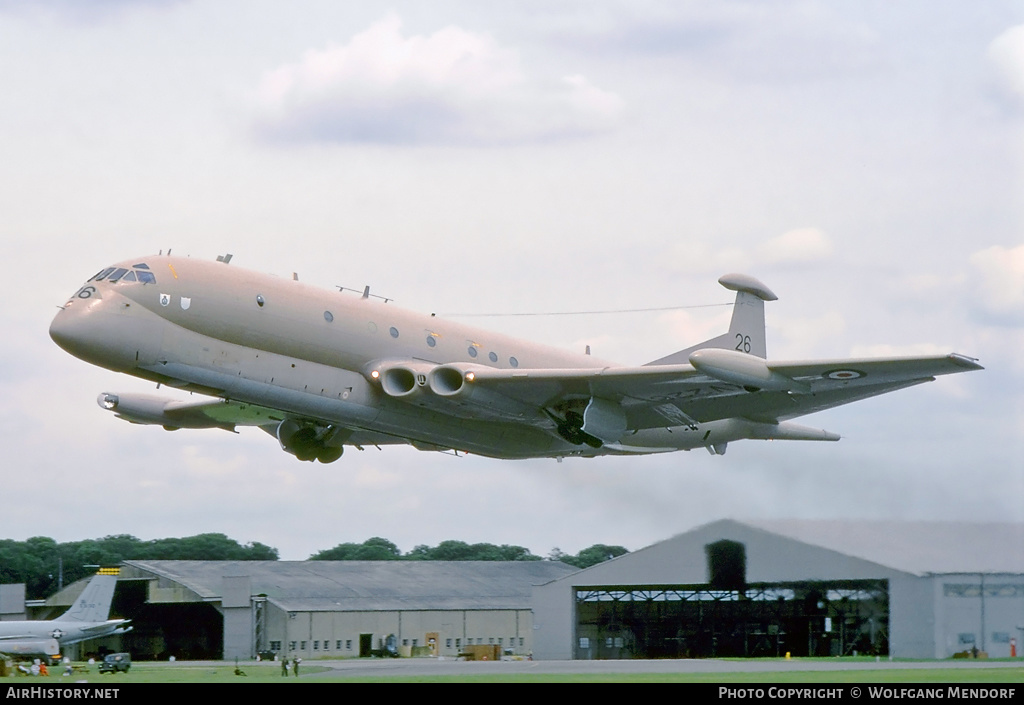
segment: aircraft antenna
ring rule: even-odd
[[[366,299],[371,297],[380,299],[387,303],[393,301],[393,299],[375,294],[371,294],[369,285],[365,286],[362,290],[336,285],[336,288],[341,292],[348,291],[361,294],[361,298]]]
[[[443,313],[438,315],[449,317],[533,317],[556,316],[591,315],[619,314],[653,312],[719,307],[733,306],[732,302],[726,303],[661,307],[628,309],[578,311],[548,312],[500,313]]]

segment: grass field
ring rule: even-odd
[[[280,676],[280,667],[274,664],[242,663],[239,667],[246,675],[235,675],[233,664],[188,663],[143,663],[134,663],[128,674],[77,673],[72,676],[61,676],[59,666],[46,678],[12,677],[0,679],[0,685],[18,685],[69,684],[85,680],[91,683],[111,685],[134,683],[242,683],[409,682],[500,682],[504,683],[575,682],[777,683],[1024,683],[1024,663],[1020,667],[928,668],[893,668],[862,670],[801,670],[712,673],[644,673],[556,674],[532,673],[441,675],[403,675],[399,672],[383,676],[354,676],[310,663],[303,663],[300,677]],[[824,659],[805,659],[820,668]]]

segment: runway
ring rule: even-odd
[[[880,661],[776,660],[731,660],[709,659],[661,660],[592,660],[504,661],[480,662],[425,658],[421,659],[390,659],[372,660],[360,659],[306,662],[332,670],[309,675],[310,678],[339,676],[350,677],[376,677],[496,675],[555,674],[582,674],[605,675],[611,674],[706,673],[766,673],[820,671],[962,669],[1017,668],[1024,672],[1024,661]]]

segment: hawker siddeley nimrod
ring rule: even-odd
[[[101,393],[98,405],[133,423],[162,425],[166,429],[258,426],[277,438],[282,448],[302,460],[335,461],[346,447],[410,444],[422,450],[455,450],[499,458],[519,458],[642,454],[705,448],[713,454],[724,454],[728,442],[744,439],[836,441],[837,434],[792,423],[789,419],[929,381],[940,375],[983,369],[974,359],[957,354],[920,357],[767,361],[763,303],[777,298],[765,285],[748,275],[726,274],[718,282],[737,294],[728,333],[641,366],[623,366],[405,310],[371,296],[326,290],[228,265],[229,255],[214,261],[157,255],[128,260],[100,270],[66,302],[51,324],[50,336],[69,353],[96,365],[210,397],[179,399],[159,395]]]

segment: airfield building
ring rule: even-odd
[[[416,652],[453,657],[473,646],[492,645],[515,654],[528,654],[533,648],[531,588],[576,570],[562,563],[547,561],[493,562],[381,561],[126,561],[120,575],[127,588],[134,584],[134,631],[128,636],[136,653],[183,658],[249,658],[261,651],[305,658],[368,656],[386,649],[390,635],[396,650],[406,655]]]
[[[1024,627],[1024,524],[975,524],[930,522],[748,521],[721,520],[554,581],[534,590],[535,659],[637,658],[869,654],[924,658],[945,658],[976,651],[995,657],[1009,657],[1012,639],[1019,645]]]
[[[84,642],[71,648],[82,654],[101,648],[130,650],[135,658],[250,658],[262,651],[308,658],[364,656],[382,652],[390,641],[401,654],[455,656],[480,645],[540,659],[642,658],[856,654],[940,659],[974,652],[1005,658],[1024,639],[1024,524],[976,524],[933,522],[771,521],[721,520],[582,571],[558,562],[303,561],[127,561],[122,568],[110,615],[133,619],[133,632],[100,643]],[[30,618],[53,618],[72,603],[86,581],[80,581],[40,604],[29,604]],[[25,590],[6,585],[0,594],[0,619],[20,615]]]

